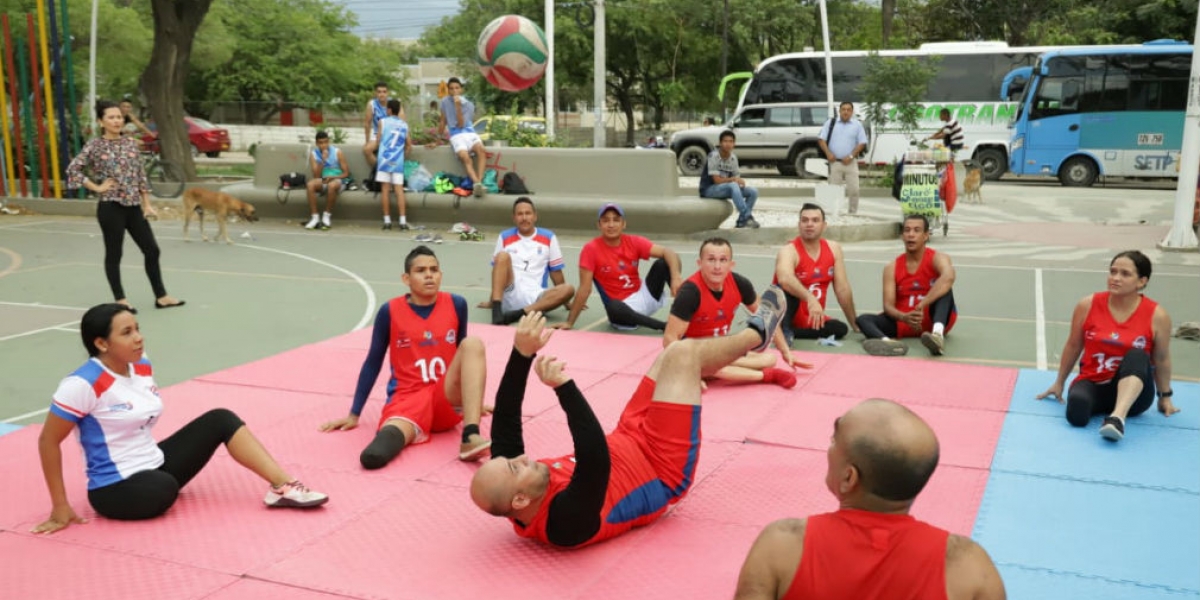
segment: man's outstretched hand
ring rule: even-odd
[[[546,320],[542,312],[534,311],[526,314],[518,321],[514,338],[514,347],[522,356],[531,357],[546,345],[554,330],[546,328]]]
[[[565,363],[558,361],[555,357],[547,356],[539,356],[534,363],[534,369],[541,381],[549,387],[556,388],[572,379],[564,373]]]

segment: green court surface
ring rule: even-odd
[[[379,304],[407,290],[401,281],[404,255],[415,245],[412,232],[384,232],[366,226],[342,225],[328,232],[311,232],[280,224],[230,225],[236,245],[201,243],[193,226],[192,242],[183,242],[180,222],[166,220],[153,225],[162,250],[163,275],[171,295],[187,300],[187,307],[156,311],[137,247],[127,239],[122,273],[129,299],[141,310],[138,317],[159,386],[166,386],[370,325]],[[57,383],[87,358],[78,337],[78,319],[89,306],[110,300],[102,265],[103,250],[97,223],[91,218],[25,216],[0,219],[0,360],[6,376],[0,379],[0,422],[21,425],[41,421]],[[954,291],[960,317],[947,342],[947,356],[935,360],[1013,367],[1056,368],[1073,306],[1081,296],[1104,288],[1107,260],[1029,260],[1011,257],[955,259],[958,276]],[[470,302],[472,322],[487,322],[490,312],[472,307],[488,295],[489,261],[497,231],[491,230],[483,242],[459,242],[456,235],[442,232],[447,242],[432,246],[443,264],[443,289],[464,295]],[[1168,308],[1175,323],[1200,320],[1199,273],[1185,262],[1173,261],[1168,256],[1158,263],[1147,293]],[[858,312],[879,311],[882,267],[903,249],[897,241],[844,245]],[[770,282],[776,247],[744,245],[735,246],[736,269],[760,287]],[[1175,379],[1200,381],[1200,344],[1175,339],[1172,348]],[[570,234],[559,240],[566,256],[568,282],[576,283],[578,250],[588,237]],[[841,347],[821,347],[810,341],[796,341],[797,351],[861,353],[860,336],[852,333]],[[656,239],[680,253],[686,275],[693,273],[698,241]],[[581,328],[609,331],[596,295],[577,325]],[[938,237],[930,245],[954,255],[956,237]],[[931,360],[919,344],[911,340],[908,360]],[[841,316],[836,301],[829,299],[830,313]],[[562,310],[549,315],[554,322],[566,318]],[[640,330],[629,335],[658,335]]]

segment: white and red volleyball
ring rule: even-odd
[[[536,84],[544,74],[548,56],[547,44],[545,34],[539,26],[525,17],[514,15],[505,15],[494,20],[485,27],[478,38],[476,59],[482,74],[489,83],[502,90],[512,92],[524,90]]]

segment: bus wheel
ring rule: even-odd
[[[680,151],[677,161],[681,173],[686,176],[700,176],[704,163],[707,159],[708,153],[703,147],[696,145],[692,145],[684,148]]]
[[[989,181],[995,181],[1000,179],[1003,174],[1007,171],[1007,160],[1004,152],[994,148],[985,148],[980,150],[975,154],[974,159],[979,164],[985,179]]]
[[[1059,176],[1060,181],[1064,186],[1075,187],[1090,187],[1094,182],[1098,176],[1098,170],[1096,164],[1089,157],[1077,156],[1069,159],[1060,167]]]

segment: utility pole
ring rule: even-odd
[[[1166,237],[1159,244],[1159,249],[1170,250],[1196,250],[1198,246],[1197,236],[1190,225],[1194,207],[1198,176],[1200,176],[1200,61],[1196,58],[1195,46],[1200,40],[1200,13],[1198,13],[1196,29],[1193,42],[1193,52],[1189,82],[1189,91],[1184,121],[1182,145],[1179,157],[1180,169],[1175,198],[1174,215],[1171,229]]]
[[[722,47],[720,60],[721,82],[725,86],[724,79],[728,74],[727,62],[728,50],[729,10],[729,0],[723,0],[723,18]],[[726,105],[726,95],[722,92],[721,119],[722,123],[726,122],[727,118]]]
[[[547,60],[545,76],[545,101],[546,131],[548,138],[553,139],[555,134],[556,107],[554,103],[554,70],[555,0],[545,0],[545,22],[544,31],[546,35],[547,49]]]
[[[594,121],[593,143],[595,148],[602,148],[606,146],[606,131],[604,115],[605,109],[606,87],[605,0],[593,0],[594,11],[594,86],[593,103]],[[633,127],[632,122],[628,126]]]

